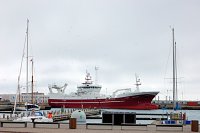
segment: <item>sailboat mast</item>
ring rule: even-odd
[[[26,71],[26,92],[28,95],[28,65],[29,61],[28,57],[29,59],[28,54],[28,39],[29,41],[28,36],[29,38],[28,34],[28,30],[29,20],[27,18],[27,29],[26,33],[27,37],[27,55],[26,60],[27,58],[26,62],[27,64],[26,68],[27,66]],[[27,98],[27,100],[28,100],[28,99]]]
[[[33,81],[34,83],[33,78],[33,59],[31,59],[32,65],[32,74],[31,87],[32,91],[31,96],[31,103],[33,104],[34,103],[33,96],[34,91],[33,90],[33,85],[34,87]]]
[[[178,78],[177,77],[177,63],[176,50],[176,41],[175,44],[175,98],[177,103],[178,101],[178,96],[177,83]]]
[[[173,39],[172,37],[173,43],[173,106],[174,104],[173,109],[177,108],[176,107],[177,93],[177,77],[176,62],[176,45],[174,37],[174,28],[172,28],[172,35]]]

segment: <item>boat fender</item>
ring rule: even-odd
[[[48,118],[52,118],[52,112],[49,112],[48,114]]]

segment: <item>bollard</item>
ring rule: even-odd
[[[69,128],[72,129],[76,129],[76,118],[70,118],[69,123]]]

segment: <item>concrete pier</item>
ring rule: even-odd
[[[150,133],[158,133],[169,132],[181,133],[185,132],[186,133],[190,133],[191,131],[191,126],[189,125],[187,125],[183,127],[183,131],[180,130],[175,128],[165,127],[161,130],[156,130],[156,129],[155,125],[148,125],[148,130],[143,130],[143,127],[139,127],[135,128],[136,127],[130,128],[132,129],[121,130],[121,126],[113,126],[113,130],[105,130],[108,129],[107,127],[103,128],[100,126],[95,126],[90,129],[86,129],[86,125],[85,124],[81,125],[77,125],[76,129],[69,129],[69,124],[61,124],[59,129],[56,125],[37,125],[37,127],[35,128],[33,128],[33,124],[32,123],[28,123],[27,128],[24,128],[22,125],[18,124],[6,124],[2,127],[0,127],[0,132],[11,133],[50,133],[57,133],[55,132],[62,133],[95,133],[106,133],[104,132],[111,133]]]

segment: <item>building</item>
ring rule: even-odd
[[[48,99],[49,97],[45,95],[43,94],[45,93],[34,92],[33,95],[33,103],[41,104],[42,103],[48,103]],[[23,103],[27,102],[30,103],[32,102],[32,93],[23,93],[20,95],[20,99],[18,94],[17,96],[17,102],[19,102],[19,101]],[[0,94],[1,100],[10,100],[11,103],[14,103],[15,101],[16,94]]]

